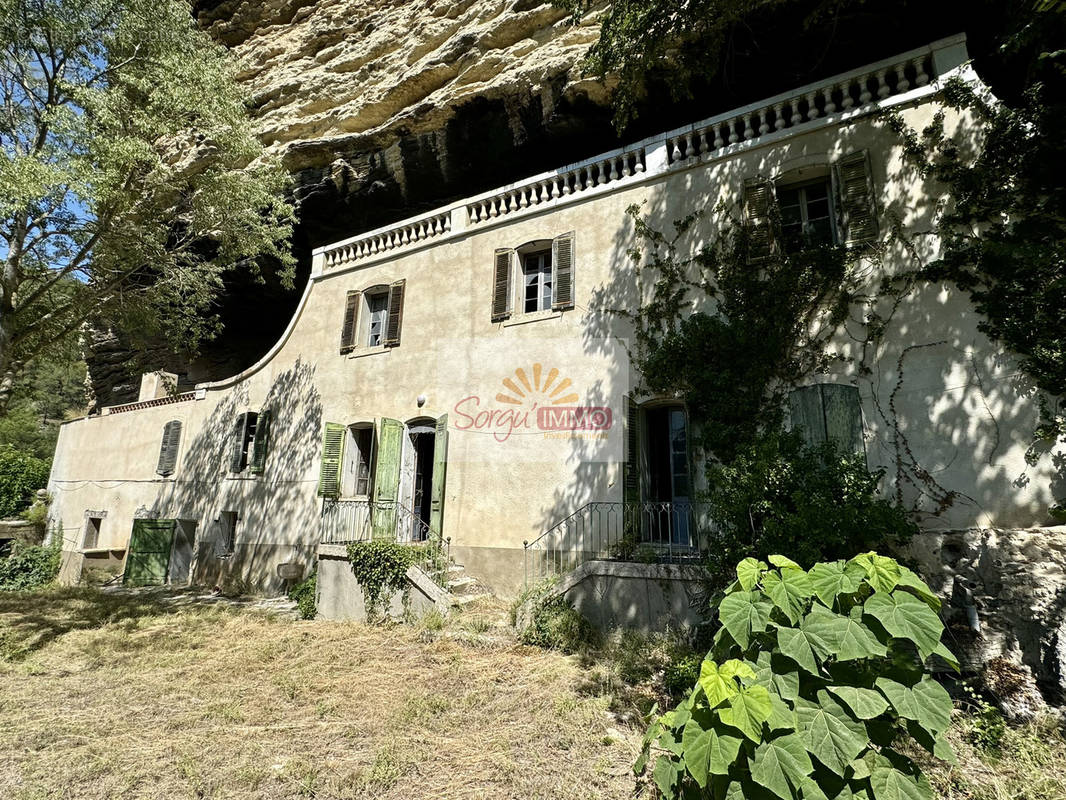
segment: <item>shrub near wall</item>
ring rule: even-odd
[[[50,466],[48,462],[17,450],[9,445],[0,446],[0,519],[13,517],[30,506],[35,492],[45,487],[48,481]]]
[[[58,576],[61,560],[60,540],[58,536],[52,545],[32,545],[16,541],[11,552],[6,558],[0,558],[0,591],[22,591],[38,588],[52,583]]]
[[[640,774],[654,756],[653,778],[665,798],[710,796],[720,800],[933,800],[933,789],[916,764],[898,748],[909,737],[941,759],[955,759],[943,735],[950,723],[952,703],[946,690],[930,676],[926,663],[935,655],[957,669],[955,658],[940,641],[939,600],[914,573],[887,557],[867,552],[848,561],[818,563],[807,572],[783,556],[770,556],[770,565],[748,557],[736,567],[737,578],[718,607],[721,626],[689,697],[650,725],[636,770]]]

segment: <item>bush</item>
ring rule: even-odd
[[[760,435],[727,465],[714,465],[709,472],[711,506],[721,531],[710,556],[711,573],[727,581],[733,565],[746,556],[764,559],[771,553],[788,551],[801,566],[808,567],[819,561],[842,559],[885,545],[905,542],[916,530],[902,509],[879,496],[878,487],[883,472],[869,472],[862,454],[838,454],[831,445],[808,447],[797,432],[769,432]]]
[[[654,748],[657,755],[652,777],[665,798],[698,796],[702,789],[722,800],[768,798],[799,800],[861,797],[870,800],[933,800],[932,788],[920,769],[898,746],[908,736],[939,758],[955,760],[943,734],[950,724],[952,702],[946,690],[928,674],[925,664],[935,654],[957,668],[957,662],[940,640],[944,628],[937,614],[941,603],[915,574],[888,557],[867,552],[848,561],[818,563],[808,573],[787,557],[770,556],[772,566],[748,557],[735,568],[737,577],[718,607],[721,626],[688,699],[651,723],[635,770],[643,773]]]
[[[566,653],[580,652],[594,645],[599,640],[595,628],[562,597],[554,593],[554,581],[547,580],[524,591],[514,603],[511,610],[512,625],[519,628],[518,637],[523,644],[559,650]]]
[[[291,588],[288,594],[289,599],[295,602],[302,619],[314,619],[317,613],[316,601],[317,579],[317,572],[312,572],[308,577]]]
[[[58,577],[61,561],[60,543],[58,537],[53,544],[44,546],[15,542],[11,553],[5,558],[0,558],[0,591],[18,591],[34,589],[50,584]]]
[[[427,546],[413,546],[386,540],[373,540],[350,543],[347,549],[349,562],[355,577],[363,590],[367,620],[386,615],[388,597],[394,592],[403,592],[406,600],[408,586],[406,579],[407,570],[427,557]]]
[[[1,445],[0,450],[0,518],[11,518],[30,507],[35,492],[46,487],[48,481],[50,466],[49,462],[20,451],[9,445]]]

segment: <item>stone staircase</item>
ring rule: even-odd
[[[492,597],[492,593],[474,577],[467,573],[464,565],[453,563],[449,565],[446,583],[448,592],[451,596],[451,606],[458,608],[462,608],[483,599]]]

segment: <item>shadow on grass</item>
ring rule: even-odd
[[[90,587],[63,587],[36,591],[0,593],[0,660],[13,662],[22,660],[72,631],[96,629],[110,624],[147,617],[180,613],[181,607],[168,600],[168,596],[158,592],[104,592]]]

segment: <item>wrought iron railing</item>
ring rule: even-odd
[[[679,563],[699,561],[715,539],[716,526],[711,518],[709,505],[705,503],[644,501],[640,502],[590,502],[546,531],[534,541],[524,543],[524,573],[526,584],[530,585],[546,578],[564,574],[591,560],[610,560]]]
[[[320,543],[325,544],[345,544],[376,539],[388,540],[406,544],[423,546],[414,563],[442,588],[446,588],[448,568],[450,561],[450,538],[446,538],[404,505],[394,502],[379,502],[366,499],[327,499],[323,501],[320,525]]]

